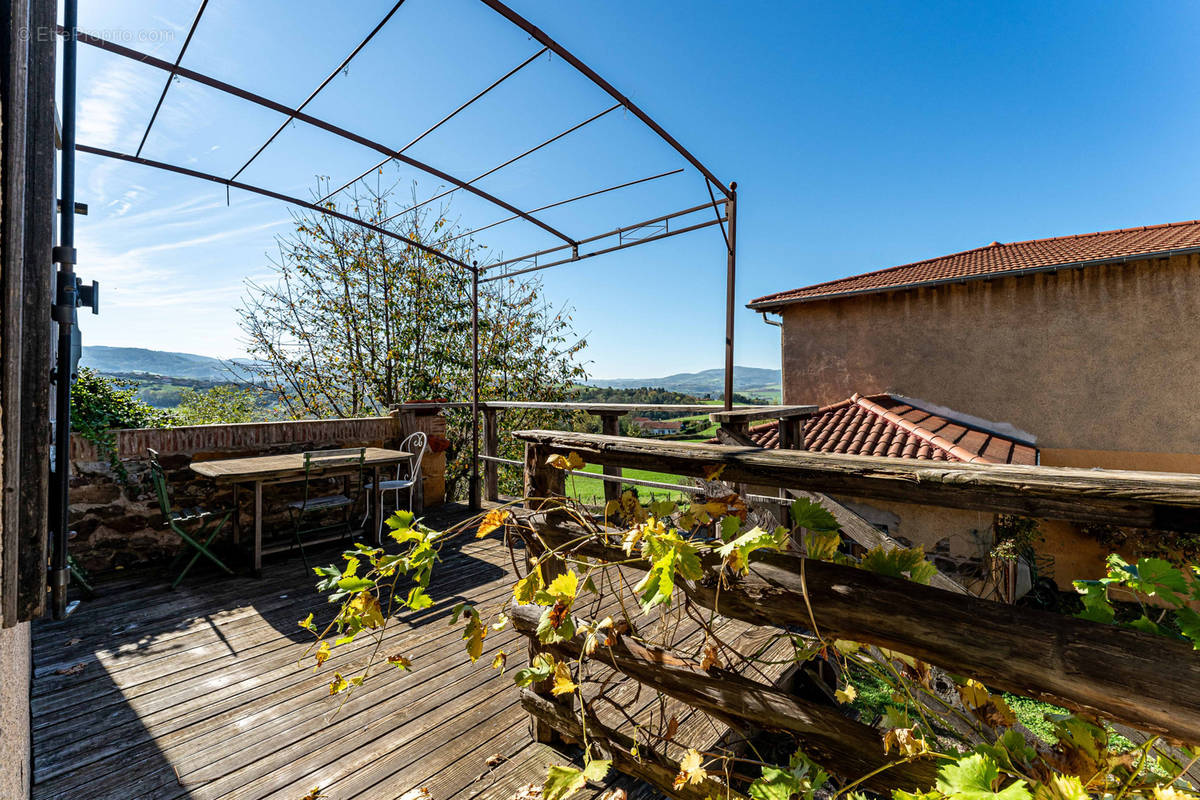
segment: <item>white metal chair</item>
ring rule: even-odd
[[[377,488],[371,483],[367,483],[367,519],[370,515],[370,498],[374,496],[379,504],[379,527],[377,531],[377,543],[382,543],[382,534],[385,518],[383,502],[384,493],[395,492],[394,508],[399,509],[399,492],[408,489],[408,511],[412,511],[416,482],[421,479],[421,463],[427,450],[428,438],[424,432],[417,431],[405,438],[399,449],[412,454],[408,461],[397,464],[395,480],[380,480]]]

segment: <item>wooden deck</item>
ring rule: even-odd
[[[100,595],[63,622],[38,622],[34,632],[34,798],[142,799],[217,798],[299,800],[318,785],[331,800],[398,798],[424,787],[432,800],[510,798],[521,785],[543,782],[546,766],[565,758],[548,747],[532,742],[510,673],[525,664],[525,641],[509,629],[490,635],[477,665],[465,658],[460,626],[447,625],[452,606],[467,599],[483,609],[496,609],[510,597],[513,578],[509,552],[500,541],[485,538],[444,554],[429,590],[437,604],[393,627],[385,648],[410,656],[416,671],[383,670],[339,709],[327,689],[332,670],[362,657],[365,650],[337,655],[314,675],[311,659],[299,662],[313,638],[296,624],[311,611],[319,623],[331,617],[331,608],[315,591],[298,558],[266,563],[262,579],[192,576],[174,593],[161,581],[142,574],[100,585]],[[715,741],[721,732],[708,719],[684,720],[703,740]],[[509,672],[502,676],[487,665],[499,648],[510,653]],[[651,705],[653,694],[629,689],[629,710]],[[614,779],[634,798],[649,794],[649,789],[627,778]],[[577,797],[586,800],[603,790],[592,786]],[[325,562],[335,560],[337,549],[321,553]]]

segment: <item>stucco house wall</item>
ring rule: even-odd
[[[1200,472],[1200,415],[1194,411],[1200,391],[1200,255],[1192,254],[1025,275],[971,280],[955,284],[794,304],[782,308],[783,400],[786,404],[835,402],[852,394],[889,391],[926,400],[986,419],[1007,422],[1035,434],[1044,464]]]
[[[30,777],[30,686],[31,656],[30,623],[25,622],[9,628],[0,628],[0,673],[4,676],[0,684],[0,800],[25,800],[29,797]]]

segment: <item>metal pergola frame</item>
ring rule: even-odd
[[[510,278],[587,259],[713,226],[720,226],[727,251],[724,407],[732,407],[737,184],[725,184],[648,114],[550,36],[499,0],[479,0],[541,45],[539,49],[405,145],[397,149],[305,112],[306,108],[369,43],[407,1],[397,0],[368,34],[297,107],[291,107],[181,65],[209,1],[202,0],[173,63],[78,30],[78,0],[65,0],[64,24],[56,30],[64,39],[62,102],[61,208],[75,209],[75,152],[81,152],[176,173],[268,197],[349,222],[405,243],[470,272],[472,283],[472,461],[470,503],[479,508],[479,285],[483,283]],[[634,115],[705,179],[710,201],[577,240],[535,216],[540,211],[684,172],[682,167],[525,210],[474,185],[485,178],[620,108]],[[406,151],[547,52],[557,55],[612,98],[615,104],[467,181],[407,155]],[[281,114],[286,119],[229,178],[142,157],[142,151],[174,79],[185,78]],[[123,153],[76,142],[77,46],[79,42],[163,71],[166,79],[135,154]],[[455,240],[520,218],[562,241],[556,246],[488,264],[468,263],[384,227],[388,222],[462,189],[509,213],[505,218],[457,235]],[[382,161],[314,202],[236,180],[293,121],[299,121],[380,153]],[[71,348],[80,305],[96,306],[95,288],[84,287],[75,275],[74,214],[61,213],[60,241],[54,252],[58,282],[53,317],[59,328],[55,383],[57,412],[55,474],[64,477],[69,471],[70,399],[72,376]],[[449,183],[452,187],[374,224],[329,207],[329,199],[393,160]],[[53,551],[50,579],[55,617],[65,616],[67,574],[68,482],[60,478],[52,505]],[[703,213],[705,218],[672,228],[672,221]]]

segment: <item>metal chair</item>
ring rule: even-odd
[[[376,534],[376,544],[381,543],[385,517],[383,510],[383,495],[388,492],[395,492],[394,508],[399,509],[399,492],[408,489],[408,511],[412,511],[415,486],[421,475],[421,464],[428,447],[428,438],[426,433],[418,431],[405,438],[401,444],[400,449],[413,455],[406,461],[397,464],[395,480],[379,480],[378,488],[371,483],[367,484],[367,519],[370,515],[370,498],[375,497],[379,505],[379,522]]]
[[[304,474],[303,499],[287,504],[292,518],[294,544],[300,551],[307,572],[309,567],[301,535],[344,528],[344,537],[352,533],[350,513],[357,500],[345,493],[310,498],[311,481],[327,469],[356,466],[358,475],[355,486],[362,487],[365,458],[365,448],[346,449],[304,452]],[[345,518],[340,522],[308,528],[301,528],[305,516],[312,513],[329,511],[340,508],[346,508]]]
[[[148,449],[151,479],[161,511],[166,521],[166,525],[196,551],[179,574],[171,584],[170,588],[175,589],[202,554],[225,572],[232,575],[233,571],[211,552],[209,547],[233,514],[233,509],[206,510],[198,507],[176,512],[171,509],[169,484],[164,470],[159,462],[157,450]],[[189,554],[186,548],[173,562],[171,569],[181,563]],[[183,526],[190,526],[199,525],[189,533]]]

